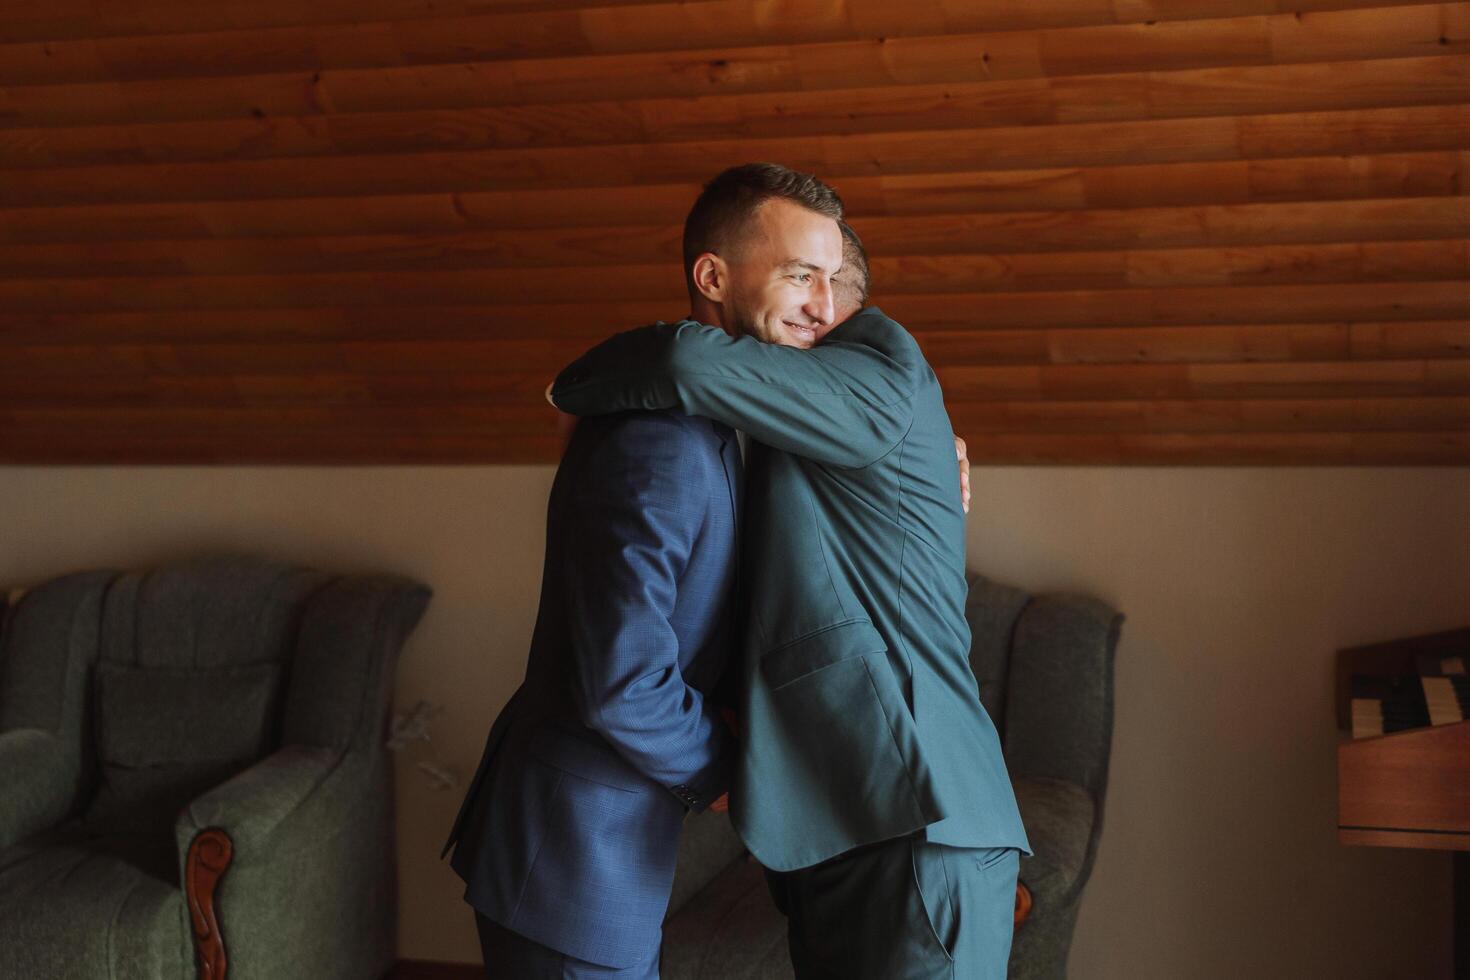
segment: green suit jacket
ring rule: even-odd
[[[551,394],[558,408],[579,415],[671,407],[724,422],[750,434],[741,569],[744,611],[741,760],[731,798],[732,819],[748,848],[766,867],[784,871],[810,866],[855,847],[923,830],[930,841],[959,846],[1029,848],[993,724],[983,708],[968,660],[964,525],[952,431],[937,379],[910,334],[873,306],[847,321],[811,351],[772,345],[689,321],[654,325],[617,335],[564,369]]]

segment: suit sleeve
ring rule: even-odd
[[[690,480],[699,471],[686,461],[693,437],[676,418],[636,414],[614,424],[591,454],[574,489],[573,550],[561,563],[570,606],[575,673],[573,688],[583,722],[601,735],[630,765],[670,790],[690,809],[700,810],[727,789],[734,752],[733,740],[716,711],[680,674],[678,638],[670,622],[683,576],[710,497]]]
[[[595,415],[631,409],[675,408],[730,424],[766,445],[837,467],[858,468],[881,458],[901,440],[908,429],[924,363],[911,337],[886,317],[865,313],[834,331],[824,343],[809,350],[764,343],[748,337],[732,338],[720,329],[688,321],[660,324],[622,333],[592,349],[562,372],[553,388],[552,399],[558,408],[574,415]]]

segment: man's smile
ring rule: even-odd
[[[792,340],[801,346],[814,346],[817,338],[817,331],[815,325],[806,325],[794,323],[788,320],[782,320],[783,324],[787,327]]]

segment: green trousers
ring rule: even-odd
[[[797,980],[1005,980],[1011,943],[1019,852],[1011,848],[958,848],[930,843],[915,835],[856,849],[821,864],[789,873],[767,873],[775,902],[787,916],[789,943]]]

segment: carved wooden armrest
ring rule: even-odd
[[[1033,903],[1032,894],[1027,886],[1018,881],[1016,888],[1016,893],[1013,928],[1019,928],[1029,915],[1032,909]]]
[[[182,809],[175,823],[176,840],[184,859],[184,886],[193,932],[200,980],[224,980],[227,965],[226,938],[222,935],[221,922],[231,921],[231,928],[248,929],[255,913],[271,896],[231,892],[230,909],[221,907],[215,897],[219,881],[235,861],[262,868],[272,864],[272,855],[309,843],[314,829],[344,813],[365,787],[371,761],[367,753],[352,753],[336,748],[288,745],[204,793]],[[276,874],[286,874],[285,867],[276,866]]]
[[[185,870],[185,886],[187,902],[193,927],[199,980],[225,980],[227,959],[214,902],[215,891],[219,881],[229,867],[233,854],[233,844],[227,832],[215,827],[202,830],[194,837],[187,851]]]

